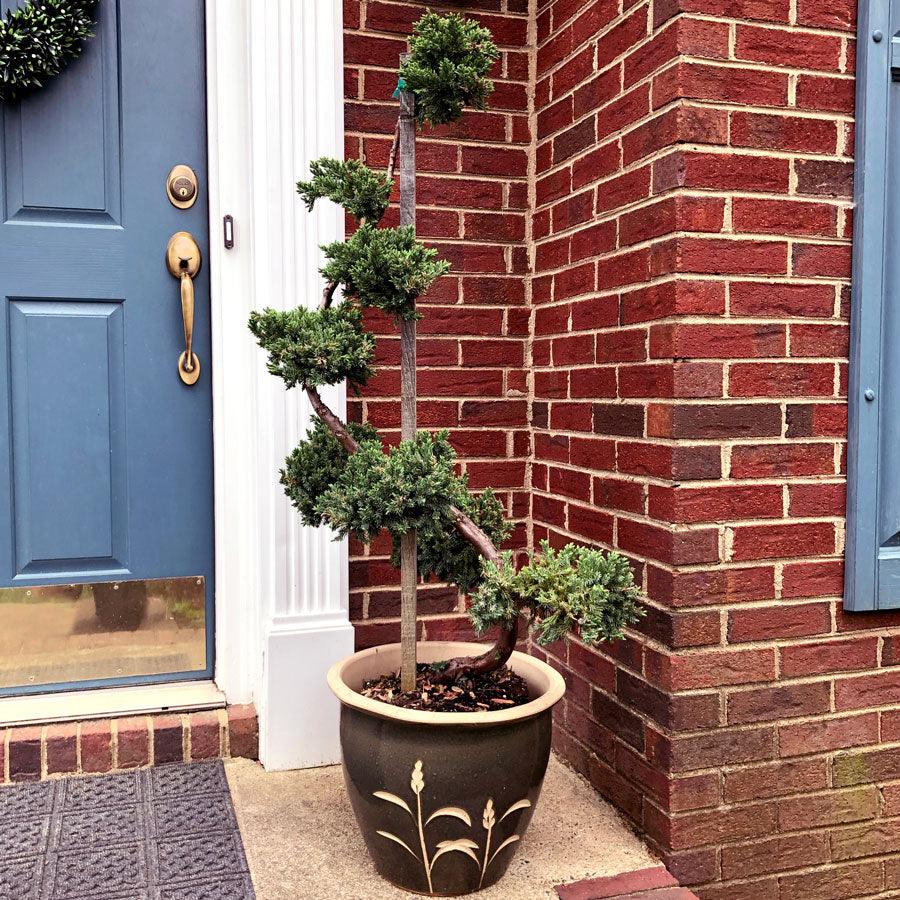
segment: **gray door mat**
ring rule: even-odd
[[[256,900],[223,766],[217,761],[171,764],[134,772],[78,777],[0,787],[0,899],[5,900]]]

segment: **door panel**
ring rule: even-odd
[[[84,54],[76,62],[78,69],[73,76],[70,72],[49,82],[46,89],[9,109],[5,118],[7,156],[4,172],[8,193],[6,219],[45,221],[119,221],[121,202],[119,48],[119,16],[116,2],[103,1],[102,17]]]
[[[127,537],[123,310],[124,304],[17,300],[10,302],[10,351],[14,541],[17,572],[30,575],[51,574],[65,570],[127,570]],[[65,452],[65,465],[59,465],[61,452]],[[77,448],[78,452],[67,453],[62,448]]]
[[[196,385],[184,385],[176,368],[185,343],[178,281],[167,272],[164,255],[168,239],[178,230],[192,233],[205,256],[208,248],[203,0],[104,0],[97,6],[98,24],[82,55],[35,95],[0,108],[0,303],[0,421],[8,423],[0,435],[0,633],[21,632],[17,651],[33,670],[65,672],[62,687],[208,676],[212,673],[213,597],[212,457],[208,273],[205,264],[195,279],[194,350],[202,366]],[[131,629],[116,627],[93,646],[110,648],[75,678],[72,668],[40,667],[41,642],[22,623],[20,593],[2,588],[33,588],[34,620],[71,621],[73,651],[78,647],[92,593],[77,584],[191,578],[205,596],[204,614],[190,617],[193,643],[201,620],[205,654],[173,652],[181,627],[169,601],[148,601],[148,620]],[[199,197],[189,210],[175,208],[166,195],[166,175],[178,163],[188,164],[198,175]],[[78,598],[79,615],[55,616],[35,604],[58,604],[68,595]],[[41,678],[29,684],[0,684],[2,693],[36,690]],[[138,667],[117,664],[139,650],[145,663]],[[154,662],[146,625],[155,636],[159,658]],[[50,591],[44,586],[72,584],[70,591]],[[95,634],[107,634],[98,611]],[[52,653],[65,653],[57,634]]]

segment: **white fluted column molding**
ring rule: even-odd
[[[238,347],[236,333],[219,350],[219,378],[245,377],[247,384],[235,409],[235,392],[222,386],[215,415],[222,418],[215,437],[250,469],[239,486],[227,479],[237,469],[218,465],[217,552],[230,555],[218,565],[220,606],[218,681],[244,688],[249,681],[260,716],[260,752],[264,766],[274,770],[338,762],[338,705],[324,682],[329,665],[353,650],[353,631],[348,618],[347,547],[326,530],[303,528],[279,485],[277,473],[287,454],[309,426],[310,408],[300,390],[285,391],[281,383],[266,372],[262,352],[255,348],[245,324],[251,308],[317,305],[322,291],[320,244],[343,237],[343,215],[335,206],[321,203],[311,215],[296,197],[295,181],[307,176],[310,161],[321,156],[343,157],[342,11],[339,0],[222,0],[208,0],[209,32],[215,34],[216,84],[210,86],[210,99],[216,103],[220,143],[211,152],[220,156],[221,182],[230,182],[226,166],[243,165],[244,196],[234,195],[233,204],[243,208],[240,217],[227,207],[227,197],[211,198],[213,224],[221,228],[216,212],[236,215],[236,251],[218,251],[227,264],[242,260],[231,281],[220,271],[220,293],[232,308],[218,311],[224,333],[243,328],[244,347]],[[246,673],[220,653],[250,645],[250,671]],[[322,392],[327,402],[343,417],[345,410],[344,388]],[[231,553],[242,554],[242,597],[222,579],[241,568]],[[253,607],[252,622],[232,608],[242,602]],[[234,295],[239,273],[245,280],[243,299]],[[223,138],[244,144],[240,151],[220,145]],[[235,111],[243,106],[244,135]],[[220,516],[239,517],[237,522],[219,523]],[[222,121],[232,121],[233,129],[222,131]],[[226,47],[242,58],[227,59]],[[248,494],[233,498],[235,488]],[[252,598],[245,591],[255,581]],[[243,431],[252,424],[250,439]],[[251,635],[236,633],[243,626]]]

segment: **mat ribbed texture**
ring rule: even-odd
[[[255,900],[222,761],[166,765],[128,773],[81,777],[0,787],[0,899],[5,900]]]

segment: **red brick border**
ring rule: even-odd
[[[258,759],[258,719],[253,705],[233,705],[224,709],[91,720],[0,729],[0,784],[41,780],[62,775],[100,773],[171,762],[234,757]]]
[[[664,866],[651,868],[610,876],[557,886],[556,891],[560,900],[621,900],[697,900],[696,896],[689,890],[680,886]]]

